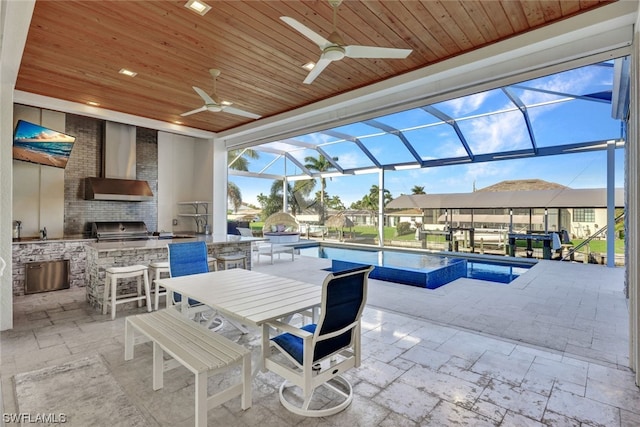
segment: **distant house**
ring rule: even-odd
[[[510,228],[516,231],[554,231],[567,230],[573,237],[580,238],[588,237],[606,224],[607,220],[606,208],[607,204],[606,189],[575,189],[538,179],[503,181],[471,193],[404,195],[393,200],[387,206],[386,215],[398,218],[398,223],[412,217],[405,214],[420,211],[421,221],[425,230],[441,230],[447,227],[469,227],[491,230],[506,230]],[[615,189],[615,207],[624,207],[624,198],[623,189]]]
[[[418,224],[422,224],[423,218],[423,210],[416,208],[412,208],[408,209],[386,212],[387,224],[392,227],[397,227],[398,224],[402,222],[407,222],[413,225]]]

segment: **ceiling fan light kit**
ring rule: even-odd
[[[322,55],[325,59],[332,61],[340,60],[344,58],[345,56],[345,50],[343,47],[339,46],[330,46],[326,48],[325,48]]]
[[[220,112],[224,112],[249,118],[256,119],[260,118],[262,116],[256,114],[232,107],[229,107],[233,104],[228,101],[221,101],[217,94],[216,83],[217,78],[220,74],[220,70],[216,69],[210,69],[209,71],[213,79],[213,91],[211,95],[208,94],[203,90],[196,86],[192,86],[193,90],[201,97],[204,102],[203,106],[198,108],[181,114],[182,117],[206,111],[215,113]]]

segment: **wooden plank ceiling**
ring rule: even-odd
[[[234,107],[267,117],[417,69],[604,5],[608,0],[453,1],[390,1],[386,0],[346,1],[338,8],[337,28],[347,44],[414,49],[407,59],[344,59],[330,64],[310,86],[302,83],[307,73],[301,65],[319,59],[320,51],[316,45],[280,20],[280,16],[292,17],[325,37],[332,31],[333,10],[326,0],[296,1],[207,1],[212,8],[204,17],[184,8],[186,1],[53,1],[37,0],[16,85],[18,90],[81,103],[96,102],[103,108],[172,123],[178,121],[186,126],[218,132],[253,120],[226,113],[203,112],[186,117],[179,115],[204,105],[191,86],[197,86],[212,94],[213,82],[208,70],[213,67],[222,70],[217,82],[217,93],[221,99],[233,102]],[[117,73],[122,67],[137,72],[134,78]]]

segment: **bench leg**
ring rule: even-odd
[[[207,394],[207,382],[208,372],[202,372],[195,375],[195,427],[207,427],[207,413],[208,409]]]
[[[155,286],[154,299],[155,299],[154,303],[154,307],[156,311],[159,309],[159,296],[160,298],[159,292],[160,286],[159,286],[156,281]],[[167,303],[168,305],[168,300]]]
[[[160,390],[163,386],[164,359],[163,354],[164,352],[160,346],[154,341],[153,344],[153,390]]]
[[[134,356],[134,347],[135,343],[134,338],[134,329],[130,322],[126,320],[125,325],[125,357],[124,355],[125,360],[131,360]]]
[[[245,410],[251,407],[252,401],[252,382],[251,359],[251,353],[244,355],[242,362],[242,385],[241,404],[241,408]]]

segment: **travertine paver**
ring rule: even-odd
[[[209,425],[246,426],[331,426],[360,425],[386,427],[451,426],[615,426],[628,427],[640,425],[640,390],[633,382],[633,375],[627,367],[628,325],[625,301],[620,292],[620,271],[587,265],[587,273],[573,265],[549,262],[521,277],[514,285],[497,286],[465,279],[431,292],[421,289],[371,280],[368,305],[362,318],[363,354],[362,367],[344,374],[352,382],[355,395],[351,406],[335,416],[310,420],[287,412],[280,404],[277,391],[283,379],[272,373],[259,373],[254,380],[252,409],[243,412],[235,399],[209,412]],[[151,388],[151,346],[140,345],[134,361],[123,361],[124,316],[137,311],[119,313],[113,322],[88,307],[81,288],[15,298],[15,329],[2,332],[0,368],[4,413],[17,412],[12,374],[61,364],[75,358],[98,354],[107,362],[111,374],[151,426],[193,425],[193,376],[181,368],[166,373],[164,388],[155,392]],[[260,267],[260,271],[303,279],[320,284],[326,273],[327,260],[286,261],[286,269],[278,269],[279,263]],[[253,363],[258,361],[260,340],[256,330],[245,336],[229,326],[221,332],[254,350]],[[211,391],[232,378],[224,376],[209,381]],[[332,395],[324,392],[312,405],[321,406],[330,402]],[[102,425],[111,426],[114,422],[113,413]],[[606,271],[613,274],[603,281]]]

